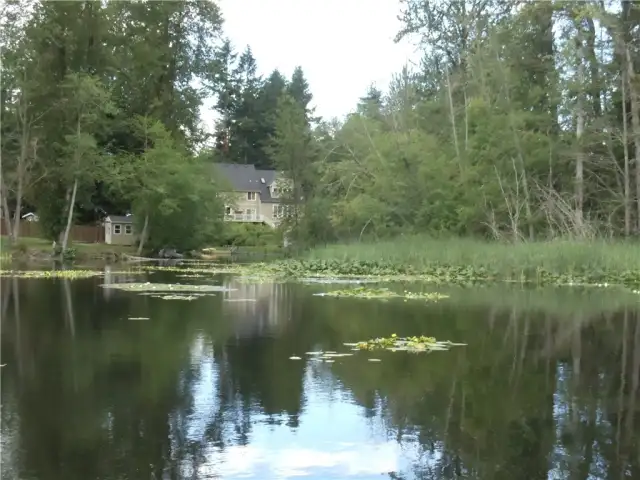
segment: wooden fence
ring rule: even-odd
[[[91,243],[104,243],[105,239],[104,226],[80,225],[75,225],[71,227],[70,236],[70,240],[74,242]],[[34,222],[20,221],[20,237],[27,237],[44,238],[38,222]],[[4,219],[0,224],[0,235],[8,235],[8,231]]]

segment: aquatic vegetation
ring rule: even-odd
[[[103,272],[90,270],[69,269],[67,270],[28,270],[24,271],[10,270],[0,270],[0,276],[23,278],[42,279],[53,278],[76,279],[86,278],[103,275]]]
[[[101,287],[136,292],[227,292],[234,291],[234,289],[216,285],[182,284],[176,284],[156,283],[147,282],[143,283],[114,283],[101,285]]]
[[[193,295],[153,295],[150,297],[155,298],[159,298],[163,300],[180,300],[191,301],[196,299],[200,297],[201,296]]]
[[[322,296],[345,297],[372,299],[404,298],[407,299],[417,299],[429,301],[437,301],[441,299],[448,298],[448,296],[443,294],[432,292],[414,292],[404,291],[400,293],[384,288],[355,287],[350,289],[336,290],[315,295]]]
[[[426,280],[442,283],[472,284],[477,282],[500,281],[554,285],[563,284],[614,284],[632,286],[640,286],[640,257],[637,243],[629,242],[583,241],[548,241],[512,243],[492,242],[470,239],[435,239],[422,235],[407,235],[388,240],[329,245],[316,248],[308,252],[302,262],[307,270],[320,272],[331,271],[337,274],[372,274],[394,276],[400,275],[421,276]]]
[[[306,352],[306,355],[308,355],[309,360],[319,362],[330,363],[334,363],[337,358],[353,356],[353,353],[340,353],[333,351],[325,351],[327,352],[319,351],[312,352]],[[300,357],[290,357],[299,361]]]
[[[245,270],[241,264],[212,264],[198,263],[196,264],[183,261],[177,265],[173,266],[151,265],[142,265],[140,268],[147,271],[174,272],[182,274],[212,274],[230,273],[236,274],[243,273]]]
[[[640,267],[636,268],[634,262],[626,262],[623,269],[619,263],[615,266],[582,264],[576,262],[563,264],[546,261],[541,253],[523,258],[521,264],[513,259],[501,260],[496,257],[474,257],[468,262],[462,252],[458,263],[449,263],[435,257],[432,261],[426,252],[417,262],[413,257],[397,257],[381,255],[377,259],[342,256],[331,258],[291,259],[265,263],[237,264],[200,264],[196,266],[185,264],[169,267],[153,265],[140,267],[148,271],[173,271],[182,274],[200,274],[204,275],[227,274],[240,275],[242,283],[255,283],[294,280],[309,284],[361,284],[379,282],[407,282],[420,281],[438,284],[471,285],[499,282],[524,283],[540,285],[593,286],[623,285],[630,287],[640,286]],[[512,247],[501,245],[499,249],[491,252],[505,251]],[[557,256],[558,262],[563,257]]]
[[[362,350],[367,351],[382,350],[386,350],[394,352],[399,351],[406,351],[412,353],[417,353],[448,350],[454,346],[462,346],[467,345],[462,343],[455,343],[448,341],[437,341],[434,337],[420,336],[416,336],[403,338],[399,337],[394,333],[390,338],[377,338],[366,341],[354,343],[345,343],[345,346],[353,347],[353,350]]]
[[[321,277],[311,277],[307,278],[303,278],[299,280],[301,283],[310,284],[358,284],[379,283],[383,281],[383,279],[377,278],[335,278],[329,277],[325,278]]]

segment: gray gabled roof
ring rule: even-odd
[[[266,203],[280,203],[280,198],[272,198],[268,186],[275,180],[277,173],[275,170],[258,170],[252,165],[220,163],[214,164],[218,171],[231,185],[234,191],[249,192],[256,192],[260,193],[261,202]]]
[[[132,215],[126,216],[114,215],[110,215],[105,218],[105,221],[109,221],[112,223],[133,223],[133,217]]]
[[[235,191],[250,192],[259,192],[261,191],[259,179],[257,177],[254,165],[236,164],[220,163],[216,163],[215,166],[222,175],[231,185]]]
[[[260,192],[261,198],[261,202],[266,203],[279,203],[281,199],[271,197],[270,191],[268,187],[273,183],[276,177],[277,173],[275,170],[256,170],[257,177],[260,182],[261,188]]]

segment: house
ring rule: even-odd
[[[136,245],[137,237],[134,233],[133,215],[122,216],[114,215],[109,215],[104,219],[105,237],[105,244],[122,245]]]
[[[240,164],[216,163],[214,165],[218,173],[227,183],[232,190],[228,192],[227,204],[225,206],[225,221],[256,223],[263,223],[275,228],[284,215],[286,206],[282,202],[282,190],[287,184],[283,174],[274,170],[264,170],[256,169],[254,165]]]

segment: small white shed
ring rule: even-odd
[[[105,244],[122,245],[135,245],[136,239],[134,228],[134,219],[132,215],[121,216],[115,215],[109,215],[104,219],[105,237]]]

